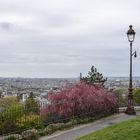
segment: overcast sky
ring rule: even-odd
[[[133,59],[133,75],[140,76],[140,10],[140,1],[138,0],[98,0],[0,0],[0,77],[43,77],[41,78],[50,77],[78,77],[81,71],[85,76],[93,64],[98,70],[98,71],[103,73],[104,76],[129,76],[129,43],[126,34],[130,24],[132,24],[136,33],[135,43],[133,43],[133,49],[138,51],[138,57]]]

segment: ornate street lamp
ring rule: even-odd
[[[128,91],[129,89],[128,98],[128,103],[127,108],[125,112],[127,114],[132,115],[136,114],[133,103],[133,92],[132,77],[132,56],[137,57],[136,51],[134,52],[132,52],[132,42],[134,42],[136,32],[135,34],[135,32],[132,28],[132,25],[130,25],[129,28],[130,28],[127,33],[128,40],[130,43],[130,76],[129,83],[129,87]]]

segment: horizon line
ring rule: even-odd
[[[10,77],[6,76],[7,77],[0,76],[0,78],[10,78],[17,79],[15,78],[28,79],[76,79],[80,78],[80,76],[74,77],[24,77],[20,76],[22,77],[18,76],[17,77],[15,76],[16,77],[12,76],[11,77],[9,76]],[[105,79],[105,77],[108,78],[129,78],[129,76],[104,76]],[[133,76],[133,78],[137,78],[140,77],[140,76]]]

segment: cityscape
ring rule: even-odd
[[[20,100],[24,102],[29,96],[29,95],[32,91],[34,95],[40,102],[45,102],[45,98],[47,101],[47,93],[50,92],[56,92],[60,90],[63,87],[69,84],[75,84],[80,82],[80,78],[0,78],[0,96],[4,98],[5,97],[15,97],[20,96]],[[129,82],[129,78],[127,77],[107,77],[107,81],[105,83],[105,87],[109,90],[113,90],[121,88],[128,89]],[[134,88],[140,88],[140,77],[133,77],[133,84]]]
[[[104,1],[98,0],[0,0],[0,140],[140,140],[140,56],[140,20],[139,16],[140,10],[140,0],[129,0],[125,1],[119,0],[115,1],[109,0]]]
[[[57,91],[58,91],[63,87],[68,84],[73,84],[78,83],[79,79],[77,78],[51,78],[53,79],[49,78],[48,79],[46,78],[0,78],[0,91],[1,97],[15,97],[19,96],[21,101],[23,101],[23,102],[28,98],[30,93],[33,92],[34,96],[38,99],[38,101],[42,102],[44,101],[46,97],[48,92]]]

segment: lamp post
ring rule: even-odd
[[[132,52],[132,42],[134,42],[135,36],[135,32],[132,28],[132,24],[131,26],[130,24],[129,29],[127,33],[128,40],[130,43],[130,76],[129,83],[129,87],[128,91],[129,89],[128,98],[128,103],[125,113],[131,115],[132,115],[136,114],[133,104],[133,91],[132,76],[132,56],[137,57],[136,51],[134,52]]]

